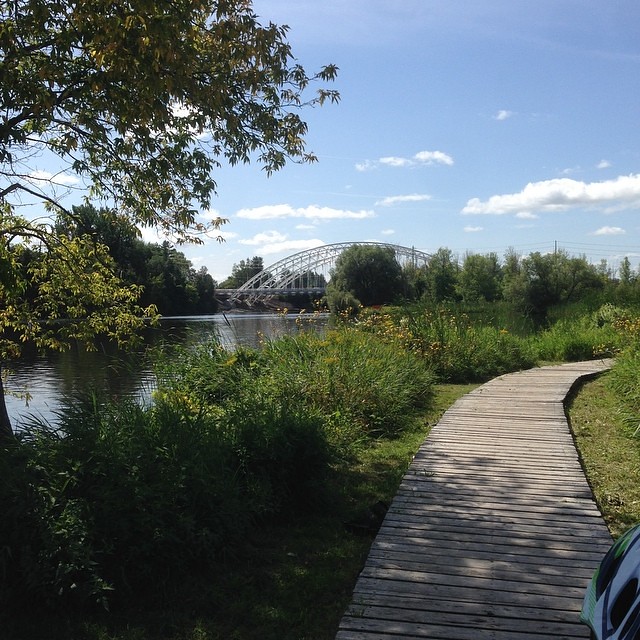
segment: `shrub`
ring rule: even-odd
[[[541,359],[551,361],[578,361],[611,356],[618,352],[623,341],[611,322],[603,321],[604,312],[596,312],[573,318],[559,320],[549,329],[539,334],[534,341],[535,346]]]
[[[149,409],[126,403],[110,405],[88,399],[73,404],[60,413],[60,428],[55,430],[37,421],[31,424],[16,444],[0,454],[3,476],[0,492],[4,516],[0,525],[3,543],[0,553],[0,601],[5,607],[11,602],[28,601],[33,605],[80,606],[120,601],[133,591],[168,594],[190,574],[215,570],[219,561],[242,545],[249,531],[265,518],[317,504],[327,466],[327,450],[324,444],[321,419],[307,411],[282,403],[264,402],[245,407],[238,403],[222,414],[193,413],[163,398]]]
[[[615,314],[611,321],[616,330],[620,336],[622,347],[622,352],[616,359],[611,374],[608,378],[609,383],[619,399],[621,404],[620,410],[623,416],[624,421],[636,436],[640,435],[640,377],[638,373],[640,369],[640,316],[627,312]]]
[[[375,337],[346,328],[326,332],[324,336],[308,333],[271,342],[264,349],[265,370],[269,385],[285,393],[296,402],[304,404],[322,412],[326,416],[331,416],[333,426],[338,415],[346,416],[360,424],[364,432],[371,436],[392,435],[405,426],[408,418],[417,407],[426,406],[431,397],[433,376],[427,364],[414,354]]]
[[[453,382],[480,381],[507,372],[534,365],[534,355],[528,343],[514,336],[504,329],[498,329],[492,326],[472,323],[466,314],[458,315],[444,306],[433,309],[399,309],[381,313],[369,313],[358,326],[363,331],[379,336],[391,344],[395,344],[420,355],[440,380]]]

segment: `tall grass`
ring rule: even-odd
[[[213,343],[171,353],[160,373],[161,385],[150,408],[129,403],[107,404],[89,396],[61,410],[57,429],[35,420],[18,439],[0,451],[0,502],[5,516],[0,521],[0,603],[4,609],[25,602],[63,608],[120,606],[135,593],[138,601],[151,594],[157,600],[170,599],[182,581],[204,574],[215,574],[220,563],[240,552],[257,526],[327,507],[326,479],[336,461],[349,458],[365,440],[396,434],[408,423],[408,415],[430,401],[432,377],[428,367],[415,354],[395,352],[391,345],[356,332],[341,330],[323,336],[307,333],[268,343],[262,352],[246,349],[230,352]]]
[[[615,392],[620,402],[620,410],[623,420],[633,435],[640,436],[640,316],[622,313],[618,313],[612,320],[612,324],[623,338],[625,345],[621,353],[617,358],[608,380],[611,387]]]
[[[587,319],[563,321],[558,322],[551,328],[534,337],[535,350],[542,361],[561,361],[572,362],[612,356],[618,351],[619,337],[613,330],[603,329],[595,326]]]
[[[263,404],[245,408],[241,416],[232,413],[214,418],[205,414],[189,415],[183,408],[161,400],[150,410],[127,403],[109,406],[89,399],[68,407],[60,415],[60,428],[53,430],[38,422],[29,426],[19,442],[0,453],[3,475],[0,496],[3,506],[11,505],[13,518],[0,520],[3,555],[0,561],[0,576],[11,576],[0,593],[5,605],[27,595],[30,603],[72,607],[123,602],[134,593],[147,593],[151,584],[156,594],[170,594],[186,576],[215,570],[218,562],[237,548],[249,529],[261,519],[309,503],[326,470],[327,452],[322,435],[320,418],[288,406]]]
[[[274,388],[280,389],[296,401],[319,410],[333,419],[341,417],[357,424],[367,436],[393,435],[406,425],[407,419],[416,408],[423,407],[430,401],[434,379],[428,363],[412,352],[400,349],[395,345],[365,334],[343,328],[327,332],[322,336],[312,333],[305,333],[268,343],[263,350],[268,382]]]
[[[510,371],[532,366],[535,362],[535,355],[528,342],[504,329],[500,329],[490,324],[473,324],[467,314],[458,314],[447,306],[436,308],[403,308],[365,314],[357,327],[361,331],[381,337],[388,342],[417,354],[428,364],[439,380],[450,382],[480,381]]]
[[[332,507],[327,482],[378,439],[395,437],[410,425],[414,414],[431,404],[434,381],[476,381],[535,364],[539,360],[579,359],[620,353],[611,377],[634,429],[640,422],[640,322],[626,311],[611,307],[560,322],[536,336],[521,337],[486,316],[461,314],[451,308],[425,309],[414,308],[362,313],[351,324],[320,334],[305,331],[266,343],[261,350],[226,350],[215,342],[168,352],[159,371],[159,388],[152,407],[104,403],[89,396],[61,410],[57,429],[36,421],[0,452],[0,607],[5,611],[24,602],[62,608],[121,606],[131,596],[170,600],[188,576],[215,575],[226,560],[240,554],[254,532],[264,524],[302,517]]]

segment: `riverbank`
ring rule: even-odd
[[[95,611],[69,617],[62,611],[20,616],[3,621],[4,640],[33,640],[46,637],[50,640],[158,640],[226,640],[230,638],[270,640],[332,639],[371,544],[372,535],[348,532],[343,524],[362,516],[378,501],[390,502],[411,459],[432,426],[452,403],[476,385],[438,385],[435,389],[432,406],[414,419],[410,428],[397,437],[378,439],[373,447],[362,447],[352,459],[337,466],[327,488],[329,502],[323,511],[259,527],[233,555],[223,559],[217,571],[208,575],[192,575],[190,580],[172,589],[170,600],[160,607],[152,602],[132,600],[129,606],[110,613]]]
[[[22,357],[12,362],[6,383],[8,412],[14,424],[18,425],[33,415],[52,421],[56,420],[55,414],[62,406],[64,399],[89,389],[109,397],[147,399],[156,385],[153,356],[149,351],[163,342],[186,347],[215,339],[231,350],[238,346],[258,348],[261,342],[299,331],[301,323],[307,330],[314,325],[321,329],[326,325],[328,314],[267,313],[239,310],[234,312],[192,316],[170,316],[162,318],[158,327],[147,332],[145,345],[137,351],[125,352],[108,343],[99,343],[97,351],[90,352],[75,347],[65,352],[41,352],[25,349]]]

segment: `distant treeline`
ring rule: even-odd
[[[549,309],[557,305],[589,299],[593,302],[640,303],[640,274],[633,270],[627,257],[623,258],[618,269],[614,270],[603,260],[597,265],[591,264],[585,256],[575,257],[562,250],[544,254],[536,252],[523,257],[510,248],[502,259],[494,252],[485,254],[467,253],[461,258],[447,248],[439,248],[425,267],[402,267],[382,248],[355,245],[343,253],[333,270],[328,289],[328,302],[334,312],[361,303],[366,306],[412,301],[439,304],[443,302],[481,303],[503,301],[512,305],[524,314],[538,320],[544,320]],[[56,231],[70,237],[88,235],[107,247],[115,263],[119,277],[126,283],[142,286],[141,306],[154,304],[162,315],[204,314],[218,311],[215,288],[237,288],[264,269],[263,257],[255,256],[234,264],[230,276],[218,285],[204,267],[196,270],[188,259],[169,242],[149,243],[140,239],[138,230],[114,211],[85,205],[73,207],[71,214],[57,216]],[[306,281],[296,286],[304,286],[307,280],[315,285],[326,283],[322,275],[310,272],[299,277]],[[28,251],[22,259],[28,261]]]
[[[97,209],[90,205],[74,206],[70,216],[59,216],[57,220],[57,231],[72,236],[90,235],[97,242],[106,245],[117,267],[119,277],[127,283],[143,286],[140,304],[144,307],[154,304],[162,315],[206,314],[217,311],[217,303],[214,296],[216,283],[205,267],[196,270],[182,252],[175,249],[169,242],[151,243],[141,240],[135,227],[109,209]]]
[[[411,266],[401,267],[395,259],[393,252],[385,248],[354,245],[343,252],[337,260],[327,291],[328,304],[334,312],[342,313],[357,309],[359,305],[370,306],[418,301],[434,306],[444,303],[460,303],[470,304],[503,302],[535,321],[544,322],[550,309],[568,303],[587,302],[595,308],[605,302],[620,304],[640,304],[640,277],[631,267],[629,259],[625,256],[616,272],[604,261],[597,265],[591,264],[584,256],[575,257],[562,250],[546,254],[537,252],[522,256],[509,249],[502,260],[496,253],[481,254],[467,253],[461,260],[446,248],[440,248],[432,255],[428,264],[420,267]]]

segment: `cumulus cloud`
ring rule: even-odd
[[[359,163],[356,163],[355,167],[357,171],[361,172],[365,172],[376,168],[377,165],[373,161],[367,160],[364,161]]]
[[[137,228],[139,229],[141,241],[142,240],[147,243],[160,243],[166,241],[171,241],[170,236],[165,233],[158,227],[153,227],[145,226]]]
[[[223,217],[219,211],[215,209],[208,209],[201,212],[200,216],[206,220],[211,221],[218,219]]]
[[[381,164],[393,167],[402,167],[411,165],[411,160],[406,158],[400,157],[389,156],[387,157],[382,157],[377,161]]]
[[[605,226],[600,228],[591,234],[595,236],[612,235],[622,235],[627,234],[625,230],[619,227],[611,226]]]
[[[326,243],[318,239],[311,239],[309,240],[285,240],[280,242],[276,242],[263,245],[260,250],[260,255],[267,255],[279,253],[293,253],[311,249],[322,246]]]
[[[498,121],[502,121],[506,120],[514,115],[515,114],[511,111],[507,110],[499,110],[495,116],[494,115],[494,119]]]
[[[599,169],[603,169],[610,168],[612,163],[607,160],[603,159],[597,164],[597,168]]]
[[[370,160],[366,160],[355,165],[358,171],[367,171],[378,168],[380,166],[401,167],[429,166],[438,164],[450,166],[454,164],[453,158],[449,155],[441,151],[425,151],[417,152],[414,156],[407,158],[408,157],[388,156],[382,157],[375,161]]]
[[[251,245],[258,245],[273,244],[285,241],[288,237],[277,231],[270,231],[263,233],[259,233],[251,238],[238,240],[240,244]]]
[[[41,184],[42,182],[46,182],[56,186],[73,186],[79,184],[80,180],[77,176],[66,174],[68,173],[61,172],[54,174],[48,171],[40,170],[35,170],[29,174],[28,179],[32,184]]]
[[[483,231],[484,228],[481,226],[471,226],[469,225],[464,227],[464,232],[469,233],[473,233]]]
[[[211,231],[208,236],[216,239],[220,239],[224,241],[232,240],[238,238],[238,233],[231,231],[227,230],[223,227],[219,229]]]
[[[409,194],[407,195],[389,196],[384,198],[380,200],[375,203],[376,206],[391,206],[399,203],[408,202],[416,202],[430,200],[432,196],[425,194]]]
[[[365,210],[355,211],[325,207],[321,207],[314,205],[302,208],[295,208],[287,204],[281,204],[277,205],[267,205],[254,208],[241,209],[236,213],[237,217],[255,220],[261,220],[291,218],[304,218],[314,220],[351,219],[364,219],[374,217],[375,213],[370,210]]]
[[[482,201],[478,198],[470,199],[462,210],[462,214],[489,214],[494,215],[515,214],[521,216],[538,212],[550,212],[563,211],[580,206],[604,208],[606,210],[615,210],[633,208],[640,208],[640,174],[626,176],[621,176],[615,179],[601,182],[586,183],[566,178],[561,178],[527,184],[521,192],[516,193],[491,196],[488,200]]]
[[[413,157],[413,161],[419,164],[425,164],[429,165],[434,164],[444,164],[450,166],[454,164],[453,158],[444,152],[438,151],[420,151]]]

